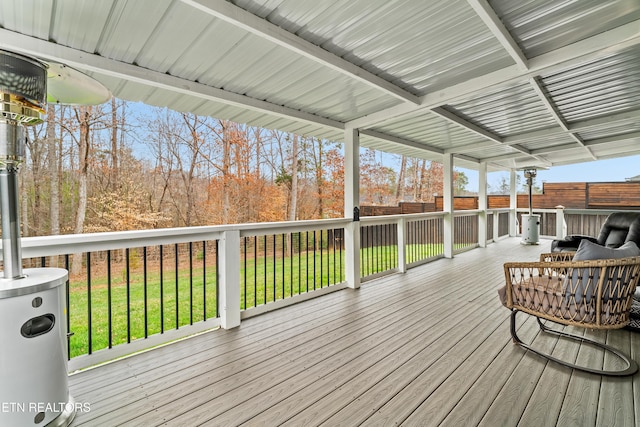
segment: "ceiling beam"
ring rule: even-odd
[[[469,153],[485,149],[486,148],[492,148],[496,146],[495,142],[485,140],[474,143],[456,147],[446,149],[444,153],[455,153],[453,154]]]
[[[520,153],[512,153],[498,156],[485,158],[481,159],[481,161],[495,164],[498,162],[502,162],[506,160],[512,160],[514,167],[537,166],[545,167],[549,167],[553,166],[552,162],[546,159],[542,158],[536,158],[532,160],[530,156],[526,158]],[[521,159],[520,161],[516,159]]]
[[[506,160],[510,160],[522,157],[522,153],[512,153],[508,154],[504,154],[499,156],[490,157],[481,159],[484,162],[497,162]]]
[[[525,142],[534,141],[563,134],[572,133],[578,133],[600,128],[614,126],[618,123],[625,123],[640,120],[640,109],[620,113],[612,114],[593,119],[574,122],[567,125],[568,132],[559,127],[555,128],[550,128],[532,132],[505,137],[503,142],[507,145],[519,144]]]
[[[539,79],[535,77],[529,78],[529,83],[540,100],[553,118],[565,132],[569,136],[582,147],[583,147],[590,157],[596,161],[596,157],[590,149],[586,147],[581,138],[571,131],[570,130],[564,118],[554,103],[543,89],[542,84]]]
[[[634,139],[640,139],[640,132],[631,132],[631,133],[612,136],[583,141],[584,146],[588,147],[615,142],[626,141]],[[574,150],[578,148],[575,144],[563,144],[550,147],[532,150],[532,154],[537,154],[537,155],[553,153],[559,151]],[[596,156],[593,160],[599,160]]]
[[[503,47],[522,71],[528,70],[528,60],[519,46],[513,38],[493,9],[486,0],[466,0],[490,31]]]
[[[640,109],[632,110],[620,113],[613,114],[587,120],[573,122],[569,126],[570,131],[575,132],[583,132],[598,129],[604,127],[609,127],[616,123],[620,123],[636,121],[640,121]]]
[[[437,107],[431,110],[433,113],[443,118],[457,126],[461,127],[478,135],[494,143],[494,145],[505,146],[501,137],[468,121],[452,112],[441,107]],[[543,164],[549,162],[545,159],[540,158],[529,150],[516,144],[509,145],[509,147],[519,152],[517,155],[526,155],[531,157],[536,161]],[[455,155],[462,155],[463,151],[458,152],[454,149],[448,151],[448,153]]]
[[[184,3],[209,15],[222,20],[269,41],[332,69],[406,102],[416,105],[420,102],[419,97],[364,69],[332,53],[289,32],[278,26],[243,9],[225,0],[180,0]]]
[[[632,139],[636,139],[640,140],[640,132],[632,132],[630,133],[624,134],[607,137],[593,139],[583,142],[587,146],[592,146],[614,142],[627,141]]]
[[[504,145],[503,138],[476,125],[468,121],[452,112],[441,107],[437,107],[431,110],[433,113],[460,127],[461,127],[478,135],[495,143],[494,145]],[[518,145],[513,144],[509,147],[526,155],[531,155],[531,151]],[[461,154],[452,149],[451,154]]]
[[[450,103],[467,99],[490,88],[500,88],[516,83],[521,83],[527,79],[547,73],[553,73],[584,62],[594,60],[602,57],[640,44],[640,20],[636,20],[629,23],[538,56],[528,60],[529,69],[523,73],[516,64],[425,95],[421,97],[419,106],[415,106],[405,103],[376,112],[348,122],[344,125],[350,127],[363,128],[378,126],[399,116],[437,107]]]
[[[371,130],[360,130],[360,135],[369,137],[389,143],[393,143],[405,147],[416,149],[422,152],[427,152],[439,157],[447,153],[447,150],[443,150],[439,148],[427,145],[417,142]],[[454,157],[461,160],[476,164],[481,162],[476,158],[463,154],[455,153]],[[367,147],[366,142],[363,141],[363,146]]]
[[[429,152],[435,154],[440,155],[444,155],[444,150],[414,141],[409,140],[379,132],[372,130],[364,129],[360,130],[360,134],[384,141],[394,143],[405,146]]]
[[[545,138],[558,136],[566,133],[562,128],[558,127],[553,127],[525,133],[505,137],[503,142],[507,145],[510,145],[533,141],[539,140]]]
[[[453,157],[456,159],[464,160],[472,163],[479,164],[482,162],[480,159],[474,157],[468,156],[464,154],[453,154]]]
[[[568,144],[556,145],[555,146],[547,147],[539,149],[533,150],[531,151],[538,155],[549,154],[561,151],[574,150],[581,148],[572,143]]]
[[[459,116],[452,112],[441,107],[436,107],[431,110],[431,112],[440,117],[445,119],[456,126],[461,127],[478,135],[484,138],[495,142],[501,145],[503,141],[501,137]]]
[[[593,160],[597,160],[597,158],[591,150],[587,146],[580,136],[579,136],[571,132],[567,134],[581,147],[582,147]]]
[[[568,126],[553,102],[552,102],[544,91],[540,82],[537,77],[532,77],[528,79],[530,85],[540,100],[554,120],[556,121],[565,132],[569,132]]]
[[[267,114],[330,128],[343,130],[345,125],[341,122],[246,96],[166,74],[147,69],[134,65],[113,60],[100,56],[20,34],[0,28],[0,48],[30,56],[34,56],[46,61],[59,62],[84,71],[106,76],[118,78],[152,87],[163,89],[173,92],[188,95],[204,100],[218,102]]]

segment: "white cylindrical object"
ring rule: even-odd
[[[0,341],[2,348],[0,355],[0,404],[3,405],[0,411],[0,426],[44,426],[54,421],[53,425],[68,425],[75,414],[74,405],[68,392],[66,299],[65,286],[68,271],[58,268],[24,269],[26,278],[0,281]]]
[[[539,242],[540,215],[536,214],[527,215],[523,213],[522,218],[522,244],[538,244]]]

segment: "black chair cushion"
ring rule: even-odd
[[[633,241],[637,244],[640,244],[640,214],[633,212],[617,212],[612,214],[607,218],[600,231],[597,241],[600,245],[608,247],[619,247],[627,241]]]
[[[572,251],[576,251],[581,241],[585,239],[603,246],[611,248],[616,248],[622,246],[625,242],[632,241],[640,247],[640,213],[636,212],[616,212],[609,215],[603,225],[597,238],[583,235],[571,235],[559,240],[553,240],[551,244],[551,252]]]

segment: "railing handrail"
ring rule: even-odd
[[[535,214],[536,212],[543,213],[556,213],[558,209],[552,208],[535,208],[535,206],[532,210]],[[528,213],[529,212],[529,208],[516,208],[516,212],[524,212]]]
[[[213,240],[218,239],[227,231],[239,231],[241,237],[316,230],[331,228],[342,228],[352,221],[351,219],[339,218],[313,220],[234,224],[210,226],[180,227],[143,230],[73,234],[46,236],[26,237],[22,239],[22,252],[23,258],[30,258],[105,250],[112,250],[165,244],[186,243],[198,240]],[[408,220],[444,216],[443,212],[406,214],[383,216],[360,217],[361,223],[368,225],[398,223],[401,219]]]
[[[462,210],[454,211],[453,214],[454,217],[471,216],[475,216],[484,211],[479,209],[478,209],[475,209],[471,210]]]
[[[568,208],[564,209],[565,214],[585,214],[598,215],[609,214],[617,212],[620,212],[620,210],[612,209],[584,209]],[[624,212],[633,212],[640,213],[640,210],[626,210],[625,208]]]
[[[59,255],[100,250],[109,250],[165,244],[184,243],[196,240],[214,240],[220,238],[225,231],[238,230],[241,236],[258,236],[279,232],[283,233],[345,227],[352,219],[340,218],[336,219],[328,219],[235,224],[208,226],[165,228],[160,229],[61,235],[51,236],[26,237],[22,239],[23,258]],[[360,217],[361,223],[367,225],[397,223],[402,220],[409,221],[445,216],[445,212],[431,212],[427,213],[417,213]],[[591,215],[608,214],[616,211],[608,209],[581,209],[565,208],[565,214],[584,214]],[[476,215],[482,210],[461,210],[454,212],[454,216]],[[509,208],[487,209],[487,212],[509,212]],[[554,213],[555,209],[534,209],[535,212]],[[528,208],[517,208],[518,212],[528,211]]]
[[[213,240],[219,238],[224,230],[215,230],[208,227],[186,227],[184,228],[171,228],[148,230],[94,233],[30,237],[22,238],[22,252],[23,258],[32,258],[45,256],[66,255],[64,254],[120,249],[164,244],[185,243],[198,240]]]
[[[349,218],[261,223],[253,223],[32,237],[25,237],[22,242],[23,257],[31,267],[62,265],[75,271],[67,289],[68,302],[73,308],[68,311],[67,321],[77,336],[87,338],[86,357],[80,357],[70,365],[79,368],[146,347],[143,342],[154,345],[212,327],[232,328],[240,324],[241,319],[353,285],[357,287],[363,281],[409,268],[447,255],[447,242],[444,236],[448,217],[460,224],[451,240],[451,254],[479,246],[480,230],[486,228],[481,210],[464,210],[451,213],[437,212],[361,217],[358,223]],[[132,320],[130,304],[144,305],[144,329],[139,318]],[[85,353],[83,340],[69,340],[69,354]],[[112,319],[122,319],[126,311],[126,344],[120,327],[112,329]],[[354,262],[360,262],[360,268],[351,277],[347,267]],[[355,245],[347,240],[355,235]],[[496,214],[491,224],[498,224]],[[165,338],[155,336],[170,332]],[[503,210],[486,210],[487,214]],[[350,257],[350,247],[356,254]]]
[[[599,215],[608,214],[622,211],[619,209],[590,209],[568,208],[563,208],[565,214]],[[557,210],[557,208],[535,208],[534,206],[533,210],[534,212],[551,213],[555,213]],[[519,212],[528,212],[530,208],[517,208],[516,211]],[[626,210],[625,208],[624,212],[636,212],[640,213],[640,210]]]
[[[439,211],[437,212],[415,213],[386,215],[370,216],[360,217],[361,222],[369,225],[373,225],[379,223],[398,223],[399,220],[412,221],[428,218],[440,217],[444,216],[444,212]]]
[[[30,258],[105,250],[110,250],[166,244],[186,243],[198,240],[213,240],[218,239],[227,231],[234,231],[239,230],[241,236],[247,236],[303,231],[311,231],[333,227],[339,228],[351,221],[349,219],[335,219],[257,223],[252,223],[206,226],[166,228],[147,230],[143,230],[46,236],[26,237],[22,239],[22,252],[23,258]]]

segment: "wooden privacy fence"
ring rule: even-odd
[[[560,205],[570,209],[592,209],[635,210],[640,209],[640,182],[601,182],[597,183],[543,183],[543,194],[533,194],[532,202],[534,209],[553,209]],[[430,203],[416,202],[402,202],[395,206],[360,206],[361,216],[395,215],[400,214],[438,212],[443,211],[443,196],[435,196],[435,202]],[[479,209],[478,196],[456,196],[454,200],[454,210],[472,210]],[[510,208],[510,195],[487,195],[487,209]],[[517,194],[517,208],[529,208],[528,194]],[[548,221],[550,227],[554,226]]]

